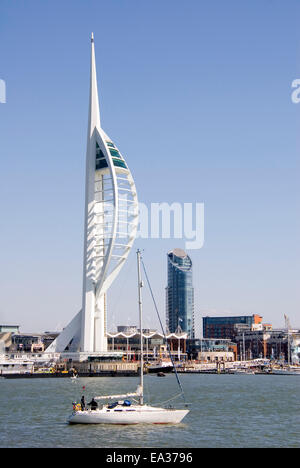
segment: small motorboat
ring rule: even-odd
[[[148,373],[156,373],[160,372],[167,373],[171,372],[175,369],[171,360],[167,361],[160,360],[158,361],[150,364],[147,368]]]

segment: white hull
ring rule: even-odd
[[[138,424],[177,424],[181,422],[184,417],[188,414],[189,410],[168,409],[152,407],[147,405],[138,406],[137,404],[126,408],[118,406],[117,408],[111,409],[104,407],[102,409],[73,412],[67,421],[71,424],[117,424],[121,425]]]
[[[296,375],[300,376],[300,371],[298,370],[289,370],[279,369],[275,370],[273,369],[271,373],[271,374],[278,375]]]

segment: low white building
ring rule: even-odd
[[[207,351],[205,352],[199,352],[198,355],[198,360],[202,362],[233,362],[234,360],[234,353],[229,351],[228,352],[224,351]]]

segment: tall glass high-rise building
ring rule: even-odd
[[[167,253],[168,269],[168,285],[166,288],[166,320],[169,331],[174,333],[178,328],[187,333],[189,338],[194,338],[194,291],[192,279],[192,262],[190,258],[184,250],[177,248]]]

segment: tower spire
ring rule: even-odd
[[[97,81],[96,66],[95,56],[94,41],[94,36],[92,32],[91,39],[91,55],[90,78],[90,88],[89,111],[89,115],[88,136],[89,139],[92,134],[96,126],[99,130],[101,125],[100,122],[100,115],[98,95]]]
[[[71,352],[82,352],[83,359],[87,359],[87,353],[94,355],[107,356],[106,304],[106,295],[107,291],[119,273],[124,264],[133,244],[138,225],[138,204],[135,186],[132,176],[123,157],[118,149],[100,126],[100,115],[98,97],[94,43],[94,38],[92,33],[91,40],[90,86],[86,164],[85,201],[83,271],[82,309],[51,345],[50,352],[63,352],[66,348]],[[127,212],[130,220],[124,229],[119,227],[121,212],[123,220]],[[126,190],[126,198],[123,197]]]

